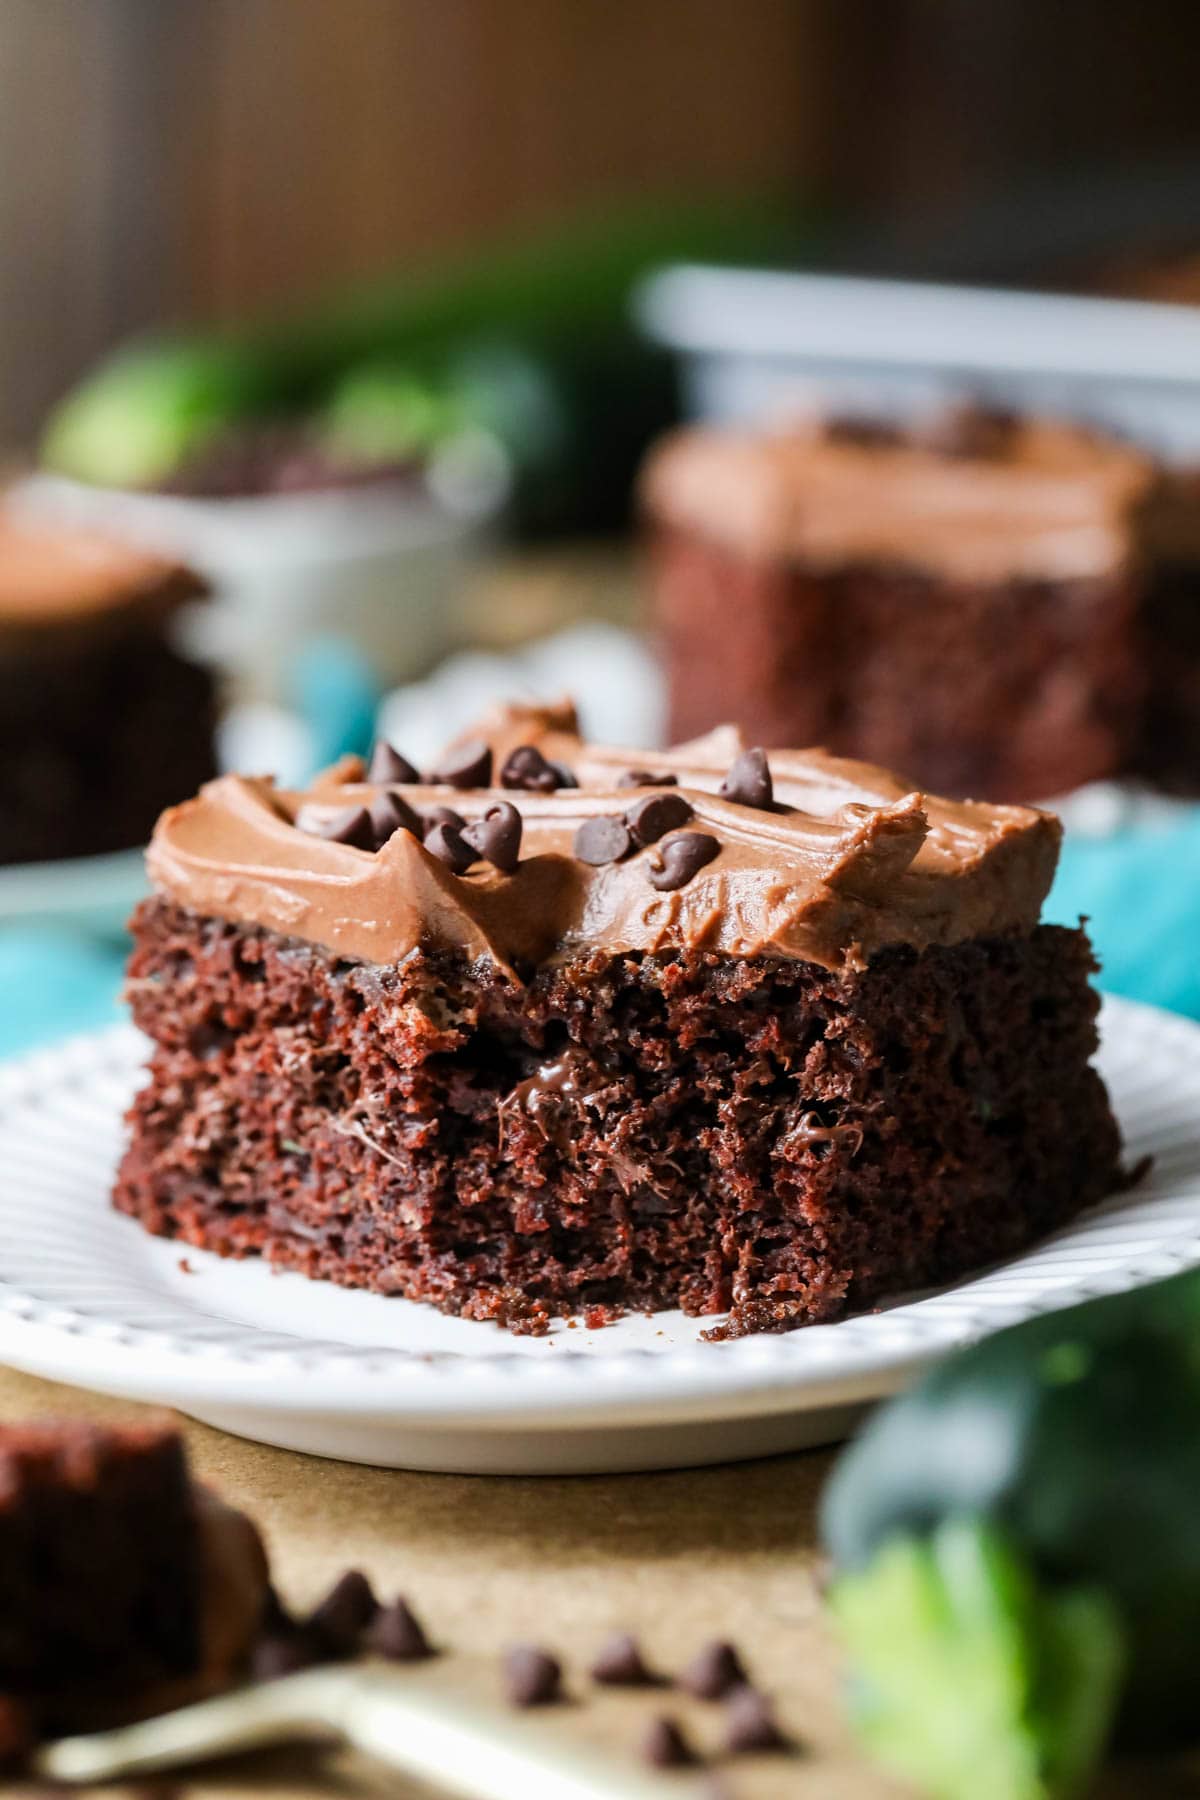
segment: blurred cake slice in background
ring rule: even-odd
[[[0,863],[37,862],[128,849],[145,841],[162,806],[187,794],[214,772],[215,698],[211,676],[176,649],[173,631],[181,605],[202,595],[204,585],[184,567],[99,533],[32,523],[10,508],[0,509]]]

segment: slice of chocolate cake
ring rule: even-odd
[[[13,1740],[16,1720],[30,1740],[60,1730],[112,1724],[223,1688],[239,1674],[260,1628],[267,1599],[267,1566],[255,1527],[189,1478],[182,1440],[168,1424],[105,1428],[80,1423],[0,1425],[0,1701]]]
[[[162,807],[191,792],[214,772],[215,693],[210,675],[180,654],[172,640],[172,621],[180,604],[204,591],[198,579],[175,565],[93,533],[29,525],[0,513],[0,864],[61,858],[131,848],[145,842]]]
[[[767,745],[809,742],[894,767],[945,793],[1021,799],[1049,797],[1094,779],[1133,773],[1184,791],[1200,792],[1200,501],[1193,482],[1166,476],[1136,450],[1082,429],[967,410],[912,434],[831,424],[776,432],[697,428],[660,445],[643,474],[642,499],[651,527],[652,584],[676,733],[690,735],[728,717]]]
[[[1059,824],[1044,812],[932,800],[882,770],[813,753],[747,751],[731,730],[657,755],[586,746],[563,710],[498,715],[425,779],[384,745],[368,770],[350,758],[304,794],[228,776],[162,818],[148,856],[156,894],[137,912],[129,988],[135,1019],[155,1044],[116,1187],[116,1205],[157,1233],[531,1331],[574,1309],[599,1322],[629,1308],[732,1314],[732,1331],[816,1321],[1014,1252],[1102,1195],[1117,1177],[1118,1134],[1090,1056],[1096,1045],[1092,960],[1084,934],[1037,923],[1058,855]]]

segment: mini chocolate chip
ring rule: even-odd
[[[640,1753],[643,1760],[654,1767],[667,1768],[694,1765],[698,1758],[675,1721],[665,1716],[658,1716],[650,1721],[641,1740]]]
[[[723,1744],[730,1753],[748,1753],[777,1750],[787,1747],[787,1741],[777,1724],[769,1700],[750,1685],[739,1685],[728,1696]]]
[[[426,835],[437,825],[446,825],[460,831],[465,828],[465,821],[461,814],[448,806],[435,805],[424,810],[421,816],[424,831]]]
[[[630,1633],[616,1633],[602,1647],[590,1669],[591,1678],[599,1685],[638,1687],[656,1685],[656,1679],[646,1665],[636,1640]]]
[[[349,1569],[341,1576],[307,1619],[306,1629],[326,1645],[331,1654],[339,1656],[349,1655],[357,1646],[359,1639],[379,1611],[378,1602],[365,1575],[357,1569]]]
[[[712,1700],[720,1698],[732,1690],[747,1683],[746,1673],[736,1648],[728,1641],[714,1640],[705,1645],[687,1666],[678,1678],[678,1685],[697,1698]]]
[[[409,1662],[429,1659],[436,1654],[429,1643],[421,1624],[402,1597],[398,1597],[391,1605],[380,1610],[370,1630],[370,1647],[385,1659],[401,1662]]]
[[[424,842],[425,848],[435,857],[444,863],[456,874],[465,874],[478,859],[476,852],[457,828],[449,824],[439,823],[432,826],[427,833]]]
[[[387,790],[375,798],[368,807],[376,848],[381,849],[387,843],[397,830],[403,828],[420,840],[424,830],[423,822],[415,810],[399,795],[392,791]]]
[[[482,857],[504,873],[511,873],[518,864],[523,825],[520,813],[510,802],[499,802],[487,808],[482,817],[465,828],[462,834],[465,842],[477,851]]]
[[[375,742],[366,772],[366,778],[369,782],[382,785],[399,784],[416,784],[421,780],[417,769],[385,740],[380,739]]]
[[[753,747],[743,752],[735,759],[718,791],[722,797],[738,804],[764,809],[773,804],[773,785],[765,751],[760,747]]]
[[[653,794],[635,803],[625,815],[625,820],[636,843],[642,847],[658,841],[667,833],[686,824],[693,817],[693,808],[681,793]]]
[[[448,756],[428,777],[430,784],[447,785],[461,789],[483,788],[491,785],[493,762],[491,747],[482,740],[470,740]]]
[[[700,869],[715,858],[720,850],[720,842],[710,834],[698,832],[682,832],[661,841],[659,852],[661,867],[648,869],[650,882],[657,890],[665,892],[674,891],[686,885]]]
[[[556,1658],[536,1646],[516,1645],[505,1653],[503,1667],[508,1698],[513,1706],[528,1707],[552,1703],[561,1698],[561,1666]]]
[[[548,793],[562,788],[578,786],[574,774],[563,765],[547,760],[535,745],[522,745],[513,749],[502,766],[500,773],[500,784],[503,788]]]
[[[678,786],[678,775],[670,772],[656,772],[644,769],[635,768],[626,770],[617,776],[616,787],[621,788],[655,786]]]
[[[600,815],[584,821],[575,834],[573,848],[577,858],[593,866],[600,866],[618,861],[632,849],[633,841],[629,830],[620,818]]]
[[[326,1658],[324,1647],[312,1634],[301,1628],[269,1633],[260,1638],[252,1651],[250,1669],[253,1680],[266,1681],[277,1679],[317,1665]]]
[[[297,813],[295,823],[297,828],[311,835],[363,849],[374,849],[375,838],[368,810],[362,806],[346,806],[332,813],[325,812],[310,805],[303,805]]]

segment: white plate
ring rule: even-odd
[[[690,1465],[799,1447],[840,1436],[863,1403],[891,1392],[948,1350],[1021,1317],[1200,1264],[1200,1026],[1146,1007],[1107,1000],[1101,1061],[1124,1126],[1129,1158],[1155,1153],[1152,1177],[1024,1256],[954,1288],[832,1325],[714,1345],[699,1341],[704,1323],[673,1314],[633,1318],[596,1333],[563,1325],[544,1339],[515,1339],[497,1327],[447,1318],[422,1305],[341,1290],[252,1263],[229,1263],[152,1238],[108,1209],[107,1192],[121,1137],[120,1116],[137,1080],[144,1045],[128,1026],[72,1041],[0,1069],[0,1360],[30,1372],[106,1392],[173,1406],[236,1433],[300,1450],[388,1465],[456,1471],[550,1473]]]
[[[131,911],[148,890],[144,868],[144,852],[139,848],[109,854],[0,866],[0,923],[60,923],[108,937],[121,935]]]

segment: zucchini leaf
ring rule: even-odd
[[[862,1739],[875,1756],[936,1800],[1062,1800],[1083,1790],[1102,1759],[1115,1714],[1125,1660],[1122,1628],[1113,1603],[1097,1590],[1051,1587],[1039,1582],[1017,1550],[995,1528],[973,1519],[946,1520],[927,1540],[905,1535],[886,1543],[866,1569],[838,1577],[829,1596],[852,1667],[852,1711]]]

